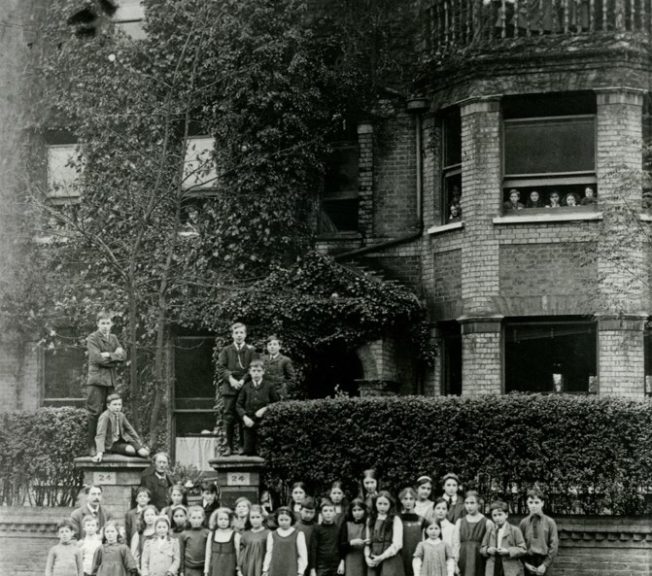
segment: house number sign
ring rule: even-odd
[[[98,485],[117,485],[116,471],[102,471],[100,472],[93,472],[93,484]]]
[[[237,486],[250,485],[250,473],[246,472],[231,472],[227,474],[227,486]]]

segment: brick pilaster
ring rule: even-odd
[[[358,166],[359,174],[358,178],[359,192],[358,219],[359,230],[363,237],[367,238],[373,235],[373,168],[374,164],[373,143],[373,126],[369,123],[360,123],[357,128],[359,152],[359,159]]]
[[[603,315],[598,317],[598,336],[599,378],[598,391],[600,395],[612,395],[636,399],[644,399],[644,328],[646,320],[646,315],[624,315],[616,316]]]
[[[483,394],[501,394],[503,389],[502,380],[502,316],[496,316],[488,318],[460,318],[462,337],[462,396],[475,396]]]

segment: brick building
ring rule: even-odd
[[[420,7],[422,76],[414,99],[390,94],[336,146],[321,197],[318,248],[355,270],[409,286],[428,308],[437,356],[433,370],[420,370],[405,345],[391,335],[351,353],[347,367],[370,393],[474,394],[519,391],[553,391],[612,394],[641,399],[646,393],[645,377],[652,372],[648,348],[650,217],[644,202],[647,188],[641,178],[650,121],[648,41],[652,30],[652,5],[632,0],[598,1],[535,6],[534,2],[423,1]],[[77,346],[56,355],[8,336],[0,349],[0,393],[7,408],[33,409],[40,405],[79,402],[80,393],[69,384],[79,381],[84,351]],[[170,420],[178,433],[208,427],[212,418],[212,333],[175,332]],[[29,99],[17,93],[30,90],[29,75],[18,74],[27,65],[39,3],[15,3],[7,11],[4,41],[14,66],[0,69],[5,84],[16,91],[0,110],[6,135],[1,144],[11,151],[18,148],[29,124]],[[41,142],[54,201],[68,178],[65,157],[74,150],[74,142],[55,140]],[[115,2],[111,20],[136,39],[142,34],[143,9],[136,0]],[[21,179],[17,155],[5,154],[3,195],[20,197]],[[211,138],[196,137],[192,147],[205,151],[213,146]],[[3,221],[5,231],[16,219],[7,200]],[[16,261],[3,254],[2,267],[17,266]],[[557,194],[561,206],[546,208]],[[519,191],[515,204],[510,204],[511,190]]]
[[[438,354],[435,369],[424,377],[419,391],[429,395],[559,391],[644,398],[650,367],[647,322],[649,314],[650,232],[642,167],[646,160],[644,143],[649,135],[649,69],[650,5],[628,1],[548,4],[440,0],[424,6],[422,47],[426,66],[419,99],[392,103],[369,125],[360,126],[358,228],[323,238],[322,248],[338,255],[340,262],[370,268],[409,284],[428,305]]]

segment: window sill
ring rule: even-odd
[[[599,221],[603,219],[602,212],[575,212],[565,213],[561,212],[564,208],[555,209],[555,213],[546,212],[545,214],[538,214],[499,216],[493,219],[493,224],[513,224],[536,223],[564,222],[571,221]]]
[[[464,224],[463,220],[458,222],[454,222],[448,224],[432,226],[426,230],[429,235],[435,235],[446,232],[454,230],[459,230],[464,228]]]
[[[639,216],[640,220],[644,222],[652,222],[652,213],[641,213]]]

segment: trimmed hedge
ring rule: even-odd
[[[73,467],[73,459],[85,453],[86,410],[74,408],[42,408],[34,412],[12,412],[0,414],[0,504],[18,506],[25,504],[41,506],[69,506],[74,504],[76,495],[82,483],[81,474]]]
[[[297,480],[306,481],[315,495],[323,494],[332,480],[344,479],[352,495],[357,492],[357,480],[365,468],[376,467],[383,485],[396,492],[426,472],[436,479],[454,470],[464,482],[466,489],[478,489],[486,500],[499,496],[508,500],[513,512],[524,512],[524,491],[536,482],[547,493],[548,509],[557,514],[643,514],[652,512],[652,502],[649,495],[652,476],[652,404],[609,398],[539,395],[508,395],[473,398],[442,398],[404,397],[283,402],[273,405],[266,414],[261,427],[261,454],[268,462],[266,483],[286,496],[288,485]]]

